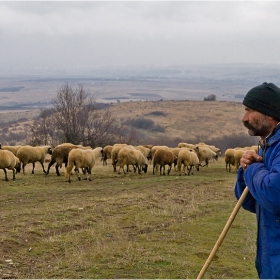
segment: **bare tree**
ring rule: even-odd
[[[57,93],[57,97],[52,101],[54,109],[42,111],[39,119],[34,122],[31,133],[31,143],[36,145],[47,144],[54,146],[62,142],[70,142],[74,144],[80,144],[93,147],[102,146],[119,142],[130,144],[139,143],[140,136],[133,127],[124,126],[116,121],[116,118],[112,116],[108,109],[100,111],[92,96],[79,85],[74,91],[68,84],[64,84]]]
[[[85,137],[88,126],[89,117],[92,111],[94,111],[94,100],[89,93],[85,91],[80,84],[74,91],[67,83],[57,92],[57,97],[53,100],[54,114],[54,123],[57,129],[63,131],[64,141],[66,142],[70,142],[74,144],[82,144],[86,141]]]
[[[34,120],[30,130],[31,133],[29,141],[31,145],[48,145],[51,141],[51,140],[53,133],[53,129],[49,124],[52,122],[50,121],[51,115],[50,110],[44,109],[42,109],[38,118]]]

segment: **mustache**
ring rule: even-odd
[[[244,122],[243,123],[243,124],[246,128],[251,129],[255,128],[247,121],[246,121]]]

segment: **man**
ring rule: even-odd
[[[248,92],[243,101],[245,108],[245,113],[242,120],[243,124],[248,130],[249,135],[254,136],[260,136],[259,149],[258,153],[251,151],[246,151],[241,158],[235,188],[235,196],[239,199],[245,187],[248,186],[249,192],[242,205],[243,208],[256,214],[257,222],[257,244],[256,267],[258,274],[261,279],[280,279],[280,123],[280,89],[272,83],[264,83],[253,88]]]

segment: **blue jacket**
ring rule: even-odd
[[[278,126],[268,139],[263,147],[260,147],[258,154],[263,157],[263,162],[256,162],[247,167],[245,173],[241,167],[238,171],[235,189],[235,194],[238,200],[247,184],[250,192],[245,199],[242,207],[247,210],[256,213],[258,233],[257,234],[257,247],[256,266],[260,279],[280,279],[280,130]]]

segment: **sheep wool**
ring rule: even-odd
[[[6,169],[14,171],[13,172],[13,181],[15,181],[15,174],[20,172],[20,161],[11,151],[5,150],[1,150],[0,148],[0,169],[4,169],[3,170],[5,174],[5,181],[8,181],[7,173]]]

